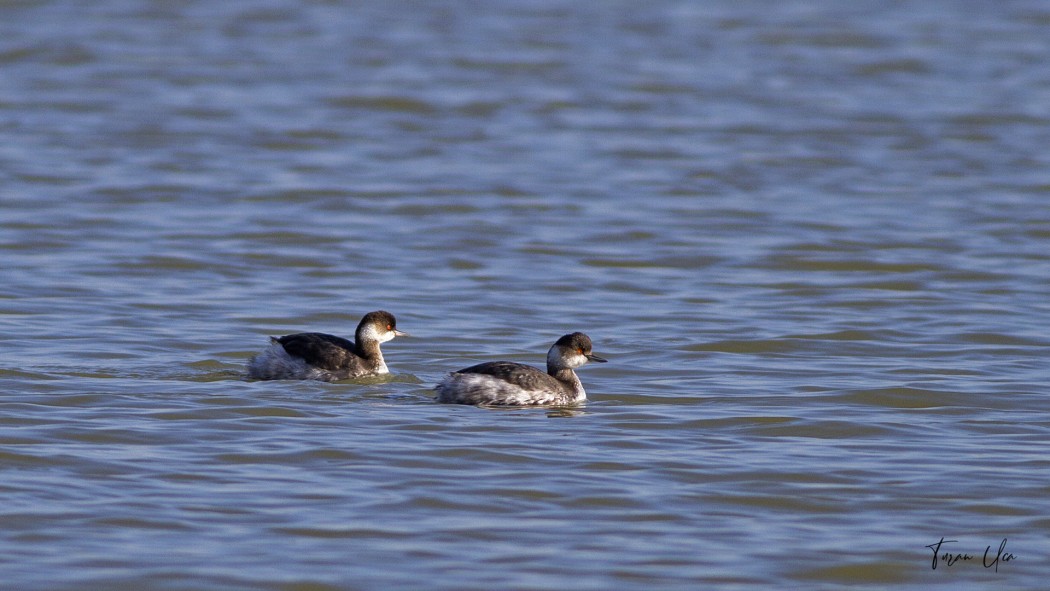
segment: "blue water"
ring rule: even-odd
[[[1050,10],[1040,2],[760,3],[719,2],[578,3],[525,1],[364,4],[237,0],[230,2],[0,2],[0,589],[113,589],[842,589],[1043,589],[1050,572],[1047,322],[1050,303]],[[579,408],[498,410],[436,404],[430,388],[448,371],[496,358],[539,365],[558,336],[579,330],[611,361],[579,370],[590,400]],[[411,335],[383,345],[391,376],[336,383],[247,381],[243,364],[275,335],[311,330],[350,336],[362,314],[382,307]],[[933,545],[972,558],[933,566]]]

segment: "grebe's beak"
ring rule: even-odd
[[[607,362],[607,359],[598,356],[593,354],[584,354],[585,357],[590,361],[602,363]]]
[[[409,337],[412,336],[408,333],[398,330],[394,329],[392,332],[397,336],[404,337]]]

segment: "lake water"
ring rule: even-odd
[[[545,1],[344,3],[320,0],[25,2],[0,3],[0,588],[20,590],[721,589],[1045,589],[1050,569],[1050,8],[1045,2],[577,2]],[[608,362],[579,371],[591,399],[577,409],[494,410],[436,404],[430,388],[448,371],[494,358],[541,364],[552,341],[571,330],[587,332]],[[243,364],[274,335],[311,330],[350,336],[363,313],[382,307],[413,335],[384,345],[391,377],[339,383],[246,381]]]

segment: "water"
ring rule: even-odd
[[[1042,589],[1050,572],[1050,433],[1046,322],[1050,289],[1050,12],[1042,2],[650,3],[491,2],[486,3],[114,2],[0,2],[0,587],[14,589],[766,589]],[[541,364],[553,339],[574,330],[586,331],[609,362],[579,371],[592,400],[579,409],[488,410],[435,404],[430,389],[447,371],[494,358]],[[243,364],[274,335],[310,329],[350,335],[362,313],[388,308],[412,336],[384,346],[392,377],[334,384],[244,381]],[[942,551],[975,556],[933,569],[931,548],[943,537]]]

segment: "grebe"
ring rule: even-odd
[[[407,336],[406,333],[396,330],[396,318],[388,312],[380,310],[367,313],[361,320],[355,332],[356,342],[324,333],[300,333],[271,338],[271,346],[249,360],[247,367],[249,377],[264,380],[295,379],[308,379],[330,381],[390,373],[380,349],[380,344],[391,340],[396,336]]]
[[[592,342],[587,335],[577,332],[562,336],[547,352],[547,373],[531,366],[507,361],[486,362],[451,373],[435,387],[438,402],[463,404],[503,406],[538,405],[563,405],[579,403],[586,400],[586,393],[574,370],[590,361],[603,362],[608,361],[592,353]]]

